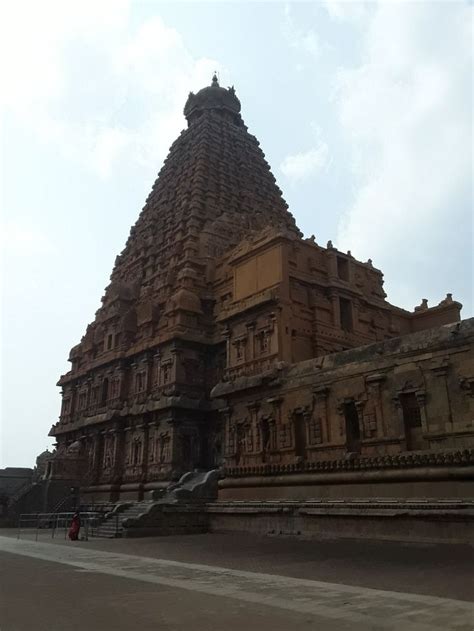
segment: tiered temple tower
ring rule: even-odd
[[[80,481],[84,491],[106,499],[141,497],[144,492],[164,486],[187,470],[224,465],[239,462],[227,443],[237,440],[240,449],[257,450],[225,429],[230,402],[210,395],[214,387],[268,372],[275,368],[459,320],[460,305],[449,296],[432,310],[424,303],[412,313],[392,306],[384,298],[382,274],[369,262],[363,263],[331,246],[322,247],[312,238],[303,240],[256,138],[249,134],[240,114],[241,106],[233,88],[223,89],[214,75],[212,85],[189,95],[184,111],[188,126],[173,144],[144,207],[115,265],[100,307],[80,343],[70,352],[71,370],[59,380],[63,398],[60,420],[50,429],[58,444],[49,475]],[[289,453],[274,441],[275,454]],[[260,453],[265,442],[259,420]]]

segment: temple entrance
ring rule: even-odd
[[[407,450],[420,450],[425,448],[425,443],[422,434],[421,412],[415,393],[406,393],[400,395],[400,400],[402,408],[407,448]]]
[[[353,452],[360,453],[360,430],[358,414],[354,401],[344,404],[344,411],[346,435],[346,442],[347,452]]]

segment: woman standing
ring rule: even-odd
[[[68,536],[71,541],[76,541],[79,537],[80,526],[81,528],[80,514],[78,510],[73,515],[71,524],[68,532]]]

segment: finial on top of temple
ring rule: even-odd
[[[243,122],[240,115],[241,104],[235,93],[235,90],[233,86],[227,89],[220,86],[216,72],[214,72],[211,85],[204,88],[195,94],[191,92],[189,95],[184,108],[184,114],[190,125],[199,119],[204,112],[212,110],[214,115],[217,115],[238,126],[242,126]]]

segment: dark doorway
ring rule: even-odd
[[[346,432],[346,441],[347,451],[359,453],[360,451],[360,430],[358,414],[354,401],[352,401],[344,404],[344,412]]]
[[[105,406],[108,398],[109,382],[107,378],[105,378],[102,383],[101,398],[101,406]]]
[[[196,442],[197,451],[194,455],[195,466],[201,469],[207,469],[215,463],[215,443],[216,437],[212,439],[201,429],[197,443]],[[208,442],[213,439],[212,447]]]
[[[192,454],[193,450],[192,449],[192,441],[190,436],[186,435],[181,437],[182,464],[183,469],[187,471],[193,469]]]
[[[402,407],[406,440],[407,446],[407,450],[419,450],[425,448],[425,444],[422,434],[421,412],[415,393],[407,393],[399,395]]]
[[[244,433],[242,425],[237,425],[235,431],[235,460],[237,465],[239,465],[241,460],[242,452],[242,448],[244,437]]]
[[[305,424],[303,414],[299,413],[300,414],[295,414],[294,419],[295,448],[295,455],[301,457],[305,455],[306,442],[305,431]]]
[[[262,447],[262,462],[266,462],[267,457],[267,453],[270,448],[270,431],[268,419],[265,418],[261,420],[260,426]]]

